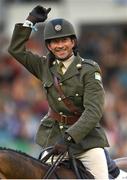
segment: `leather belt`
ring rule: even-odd
[[[74,115],[76,116],[71,116],[61,115],[58,113],[54,111],[50,108],[48,112],[48,116],[52,118],[58,122],[61,123],[69,125],[73,125],[79,118],[81,116],[78,116]]]

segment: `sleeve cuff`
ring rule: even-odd
[[[33,23],[31,21],[27,20],[26,19],[23,25],[24,27],[28,27],[33,28]]]
[[[31,21],[27,20],[26,19],[23,25],[24,27],[28,27],[32,29],[33,31],[37,31],[37,29]]]

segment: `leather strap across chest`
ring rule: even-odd
[[[72,101],[67,97],[65,96],[63,91],[60,85],[59,86],[59,81],[57,77],[55,75],[54,78],[54,85],[61,98],[61,99],[65,105],[70,111],[71,112],[75,115],[78,115],[76,116],[81,115],[81,113],[79,109],[77,109],[79,108],[75,106],[73,102],[74,101]]]

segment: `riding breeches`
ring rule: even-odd
[[[105,155],[103,148],[95,148],[91,149],[75,157],[80,160],[87,169],[92,174],[94,175],[95,179],[109,179],[108,176],[108,170],[107,163]]]

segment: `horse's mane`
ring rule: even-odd
[[[0,147],[0,150],[5,150],[17,153],[18,154],[20,154],[27,157],[37,161],[40,162],[42,162],[40,160],[35,158],[35,157],[32,156],[27,154],[28,153],[23,152],[20,150],[15,150],[10,148],[4,147]]]

